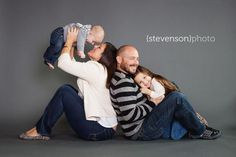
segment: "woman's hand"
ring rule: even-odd
[[[67,47],[67,44],[70,44],[68,46],[71,45],[72,46],[75,41],[76,43],[77,39],[77,38],[79,30],[75,27],[70,27],[68,30],[67,35],[67,39],[65,44]]]
[[[77,40],[78,33],[79,31],[78,29],[74,27],[70,27],[68,30],[66,42],[64,45],[64,49],[63,47],[61,54],[68,53],[69,53],[69,54],[71,58],[72,59],[73,59],[74,53],[74,49],[73,45]]]

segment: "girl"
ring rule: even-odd
[[[137,84],[141,87],[140,89],[143,94],[146,94],[149,98],[153,99],[158,98],[162,100],[164,99],[165,95],[167,95],[171,92],[176,91],[180,91],[177,85],[164,77],[158,74],[156,74],[152,72],[148,69],[144,67],[139,65],[134,75],[134,79]],[[196,113],[197,116],[203,124],[208,125],[208,123],[204,117],[203,117],[198,113]]]
[[[137,84],[141,87],[141,92],[145,94],[151,98],[157,98],[159,97],[160,99],[163,98],[171,92],[174,91],[179,91],[178,87],[173,83],[164,77],[160,75],[156,74],[152,72],[148,69],[142,66],[138,66],[136,73],[134,75],[134,79]]]

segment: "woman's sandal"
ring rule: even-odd
[[[50,140],[50,137],[46,136],[43,136],[39,134],[40,135],[34,136],[30,136],[24,133],[22,133],[19,137],[20,139],[25,140]]]

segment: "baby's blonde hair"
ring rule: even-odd
[[[102,26],[100,25],[94,25],[93,27],[92,25],[91,32],[92,32],[94,36],[96,41],[102,42],[104,38],[105,34],[105,32]]]

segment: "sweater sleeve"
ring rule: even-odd
[[[147,99],[139,90],[138,86],[126,79],[127,81],[122,80],[116,84],[115,88],[113,88],[111,93],[116,100],[117,102],[116,104],[119,109],[120,113],[120,115],[119,116],[123,118],[119,120],[121,121],[131,123],[145,118],[152,110],[152,109],[155,105],[155,104],[147,100]]]
[[[165,88],[157,81],[155,80],[157,79],[152,79],[152,86],[151,87],[152,91],[150,97],[152,98],[156,98],[161,96],[165,94]]]
[[[95,63],[95,61],[90,61],[82,63],[83,62],[78,62],[73,59],[71,59],[69,54],[67,53],[65,53],[61,55],[58,60],[58,67],[64,71],[72,75],[76,76],[89,82],[94,81],[96,81],[96,77],[100,75],[98,74],[101,74],[101,70],[102,70],[105,68],[101,69],[102,64],[100,67],[99,63]]]

